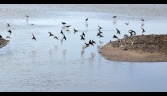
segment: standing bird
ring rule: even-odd
[[[28,21],[28,17],[30,16],[26,15]]]
[[[32,34],[33,38],[32,39],[36,40],[36,39],[33,33]]]
[[[114,34],[113,38],[117,38],[117,39],[119,38],[115,35]]]
[[[48,32],[49,34],[49,36],[53,36],[54,35],[50,32]]]
[[[142,29],[142,33],[146,32],[145,31],[143,27]]]
[[[10,27],[9,23],[7,23],[7,27]]]
[[[117,33],[118,34],[120,34],[120,32],[116,27]]]
[[[7,31],[11,34],[13,32],[10,30]]]

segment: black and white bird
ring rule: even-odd
[[[114,34],[113,38],[117,38],[118,40],[118,37]]]
[[[102,27],[98,25],[99,29],[102,29]]]
[[[85,36],[85,33],[83,31],[82,36],[86,37]]]
[[[74,33],[77,32],[79,31],[74,28]]]
[[[11,34],[13,32],[10,30],[7,31]]]
[[[120,34],[120,32],[116,27],[117,33],[118,34]]]
[[[36,39],[33,33],[32,34],[33,38],[32,39],[36,40]]]
[[[145,31],[143,27],[142,29],[142,33],[146,32]]]
[[[64,22],[60,22],[64,25],[67,23]]]
[[[100,34],[99,37],[99,38],[104,37],[104,36]]]
[[[88,19],[88,18],[86,18],[85,20],[87,23]]]
[[[27,21],[28,19],[28,17],[30,16],[26,15]]]
[[[129,25],[129,21],[128,23],[124,23],[127,25]]]
[[[60,34],[64,35],[62,30],[61,30]]]
[[[50,32],[48,32],[49,34],[49,36],[53,36],[54,35]]]
[[[7,27],[10,27],[10,25],[11,24],[7,23]]]
[[[63,33],[63,39],[67,40],[66,39],[66,37]]]
[[[69,26],[64,26],[68,28],[72,25],[67,25]]]
[[[86,39],[82,36],[84,35],[79,35],[81,36],[81,40],[85,40]]]
[[[116,18],[118,16],[113,16],[113,18]]]
[[[141,18],[142,21],[146,21],[145,20]]]
[[[57,38],[55,39],[59,40],[57,36],[53,35],[54,39]]]

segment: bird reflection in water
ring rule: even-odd
[[[91,57],[88,58],[90,63],[92,64],[94,60],[95,54],[96,53],[91,52]]]
[[[85,48],[86,48],[84,44],[82,47],[81,54],[81,56],[82,58],[85,52]]]
[[[62,49],[63,58],[65,58],[66,54],[66,49],[64,49],[63,51]]]

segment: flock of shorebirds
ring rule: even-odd
[[[104,37],[102,34],[104,33],[100,30],[103,29],[102,27],[98,25],[98,27],[97,25],[98,29],[97,36],[99,36],[99,38]],[[89,47],[87,46],[91,45],[95,46],[93,45],[97,43],[93,40],[91,38],[87,44],[85,41],[85,45],[84,48]],[[130,35],[125,34],[124,36],[125,38],[131,36],[136,35],[136,32],[134,30],[130,30],[128,31]],[[63,26],[63,27],[67,28],[67,32],[68,30],[68,28],[72,26],[70,25],[65,25],[68,23],[64,22],[61,22]],[[67,40],[67,38],[61,29],[60,34],[62,34],[63,38],[62,37],[61,42],[63,40]],[[143,24],[144,26],[144,22],[145,20],[141,18],[142,24],[142,26],[141,25],[142,31],[142,36],[145,31],[144,28],[142,28]],[[48,32],[49,34],[49,36],[53,36],[55,40],[56,39],[59,40],[59,38],[50,32]],[[81,40],[85,40],[85,34],[83,31],[81,35],[80,34]],[[37,40],[34,34],[32,32],[32,39],[36,41]],[[121,34],[119,29],[117,27],[116,30],[116,34],[120,34],[119,35]],[[119,39],[114,33],[113,38]],[[79,31],[74,28],[73,31],[74,29],[74,33],[78,32]],[[10,29],[9,29],[8,31],[10,34],[11,36],[12,32]],[[88,21],[88,18],[85,19],[86,25]],[[10,27],[10,25],[11,24],[7,23],[7,27]],[[29,17],[27,14],[26,17],[27,21]],[[112,17],[116,19],[117,17],[118,16],[114,16]],[[127,25],[129,25],[129,22],[126,22],[128,23],[124,23]],[[6,38],[11,38],[8,36],[6,36]],[[35,24],[30,24],[33,25]],[[110,41],[111,43],[111,40]]]

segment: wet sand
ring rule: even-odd
[[[115,40],[117,41],[112,41],[108,43],[99,49],[99,53],[105,58],[108,60],[117,61],[135,62],[166,62],[167,60],[167,35],[147,35],[143,36],[133,36],[121,39]]]

